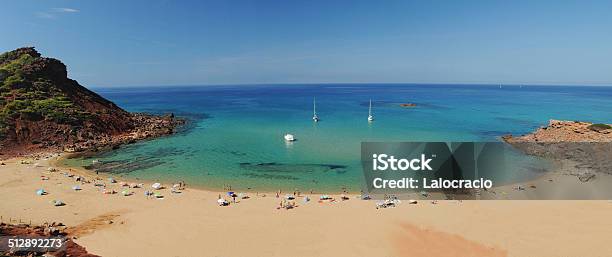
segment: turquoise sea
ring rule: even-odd
[[[101,161],[100,171],[112,171],[109,176],[135,178],[170,182],[182,180],[193,186],[221,190],[227,183],[235,189],[261,191],[278,189],[328,191],[340,191],[343,187],[357,191],[363,181],[360,160],[360,145],[362,141],[498,141],[503,134],[524,134],[546,124],[549,119],[575,120],[612,123],[612,87],[560,86],[457,85],[383,84],[314,84],[307,85],[176,86],[136,88],[95,88],[96,92],[131,112],[172,113],[190,120],[189,125],[176,135],[126,146],[116,150],[91,157],[65,160],[66,164],[76,166],[90,166],[95,158]],[[525,167],[499,172],[506,182],[538,175],[527,163]],[[317,112],[321,120],[316,124],[312,119],[313,98],[317,102]],[[374,123],[367,123],[369,99],[372,99]],[[284,133],[293,133],[298,140],[288,144],[283,138]],[[400,103],[415,103],[417,107],[403,108]]]

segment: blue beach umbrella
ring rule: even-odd
[[[47,192],[43,189],[38,189],[36,192],[36,194],[40,196],[41,195],[47,194],[45,193]]]

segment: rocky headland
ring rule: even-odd
[[[69,152],[94,151],[106,148],[113,148],[123,144],[174,133],[177,127],[185,123],[184,119],[175,118],[173,114],[162,116],[138,113],[130,113],[92,91],[82,86],[78,82],[67,77],[67,70],[64,64],[56,59],[44,57],[32,47],[26,47],[0,54],[0,158],[4,158],[44,151],[64,151]]]
[[[534,142],[612,142],[612,125],[608,124],[595,124],[587,122],[572,121],[550,120],[547,126],[539,128],[534,132],[526,135],[515,137],[511,135],[504,136],[503,140],[509,143]]]
[[[559,161],[565,173],[577,176],[581,181],[586,182],[596,177],[596,173],[601,173],[612,174],[612,126],[609,124],[595,124],[587,122],[571,121],[550,120],[548,126],[542,127],[529,134],[515,137],[510,134],[501,138],[514,147],[528,154]]]

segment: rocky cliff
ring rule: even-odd
[[[122,143],[128,141],[171,133],[178,123],[172,116],[162,117],[129,113],[92,91],[82,86],[78,82],[67,77],[67,70],[64,64],[56,59],[44,57],[32,47],[27,47],[0,54],[0,153],[52,148],[69,149],[76,151],[88,148]]]

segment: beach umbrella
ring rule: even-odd
[[[55,206],[61,206],[66,205],[60,200],[53,200],[49,202]]]
[[[81,189],[79,185],[78,185],[76,185],[71,188],[76,191],[82,190]]]
[[[116,183],[116,180],[114,178],[110,177],[109,179],[108,177],[108,181],[111,183]]]
[[[46,193],[47,192],[43,189],[38,189],[36,192],[37,195],[42,196],[40,195],[45,195]]]
[[[155,189],[160,189],[162,187],[160,183],[154,183],[151,187]]]

